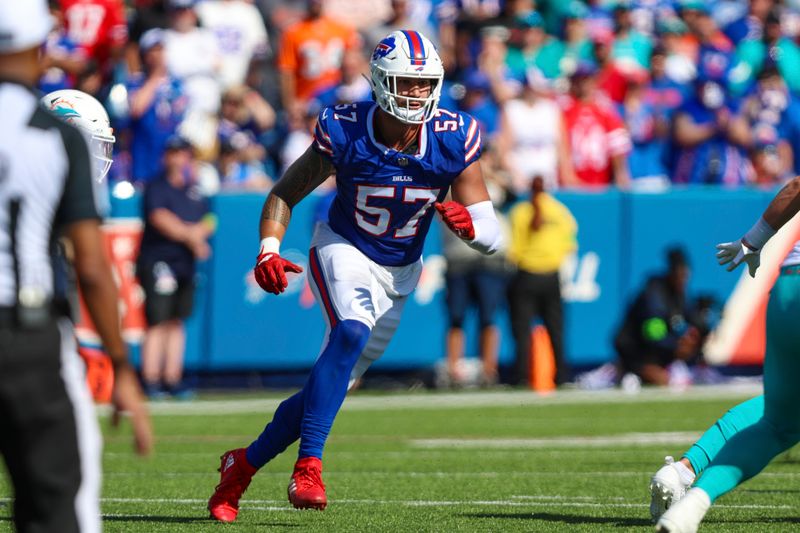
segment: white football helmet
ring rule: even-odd
[[[89,94],[76,90],[66,89],[52,92],[44,96],[41,101],[44,106],[58,118],[81,129],[90,139],[90,150],[97,163],[97,180],[102,181],[107,174],[113,161],[112,157],[115,140],[108,115],[102,104]]]
[[[409,30],[399,30],[391,33],[378,43],[372,55],[370,62],[371,83],[378,105],[386,112],[403,122],[409,124],[421,124],[429,120],[436,113],[441,92],[444,73],[442,62],[432,42],[417,31]],[[415,98],[397,95],[397,78],[414,78],[431,80],[432,85],[430,95],[424,98]],[[413,101],[422,104],[418,107],[411,107]]]

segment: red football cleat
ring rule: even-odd
[[[291,504],[298,509],[311,509],[324,510],[327,504],[327,500],[324,483],[321,476],[322,466],[321,459],[314,457],[307,457],[298,460],[295,465],[288,488],[288,497]]]
[[[214,494],[210,498],[207,506],[212,518],[222,522],[232,522],[236,519],[239,508],[239,501],[242,495],[247,489],[257,469],[253,467],[247,462],[245,447],[225,452],[221,457],[221,465],[218,470],[221,474],[220,482],[215,488]]]

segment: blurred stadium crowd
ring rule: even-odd
[[[53,15],[59,22],[45,45],[46,72],[39,85],[43,92],[72,87],[97,96],[109,111],[118,141],[110,184],[131,183],[138,188],[160,174],[165,143],[176,132],[191,143],[203,165],[202,182],[209,193],[229,189],[266,190],[308,145],[320,107],[369,99],[368,62],[376,43],[393,29],[413,28],[435,41],[447,68],[441,106],[469,111],[482,124],[487,175],[513,199],[527,194],[534,176],[542,176],[547,189],[612,185],[659,190],[674,184],[775,185],[800,171],[800,43],[800,0],[741,0],[327,0],[50,0]]]

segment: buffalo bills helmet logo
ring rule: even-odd
[[[374,51],[372,56],[372,60],[374,61],[385,57],[394,50],[396,46],[395,42],[395,38],[392,36],[390,36],[379,42]]]

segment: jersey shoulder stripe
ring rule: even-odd
[[[312,146],[319,152],[337,161],[346,153],[353,141],[366,135],[366,118],[374,103],[365,101],[348,104],[344,104],[326,107],[321,110],[319,114],[313,136],[314,138]]]
[[[329,135],[323,130],[321,121],[318,120],[313,136],[314,147],[330,156],[333,156],[333,146]]]
[[[470,163],[481,148],[481,135],[477,120],[469,116],[471,120],[467,133],[464,145],[465,155],[465,163]]]
[[[435,119],[440,121],[444,119],[455,120],[454,127],[446,128],[446,123],[438,124],[434,123],[434,130],[445,129],[450,130],[459,144],[456,150],[463,155],[464,167],[468,166],[480,157],[482,147],[480,126],[477,120],[467,113],[461,112],[454,112],[440,108],[437,112]]]

